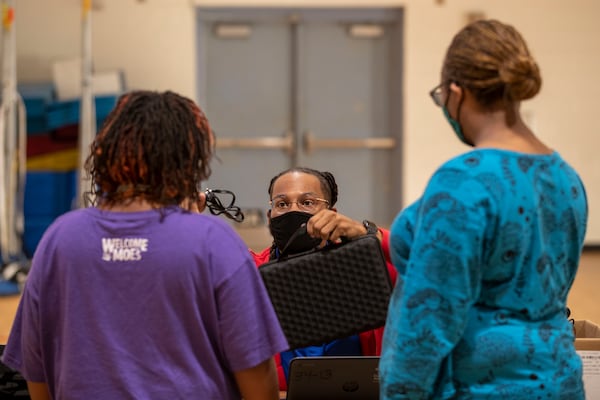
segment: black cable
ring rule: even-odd
[[[228,190],[220,189],[207,189],[204,192],[206,196],[206,203],[212,215],[219,215],[223,214],[227,217],[237,222],[242,222],[244,219],[244,215],[240,207],[234,205],[236,197],[234,193]],[[222,199],[219,195],[223,195],[232,196],[228,206],[224,206]]]

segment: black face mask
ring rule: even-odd
[[[295,237],[293,241],[288,246],[288,242],[295,232],[312,217],[312,214],[298,211],[291,211],[279,216],[271,218],[269,229],[277,247],[281,252],[287,245],[286,254],[295,254],[313,249],[323,241],[319,238],[314,238],[310,236],[305,232]]]

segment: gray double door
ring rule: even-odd
[[[401,206],[402,46],[402,13],[400,9],[231,9],[198,8],[197,13],[198,98],[216,134],[217,158],[212,164],[213,174],[205,185],[213,189],[229,189],[237,195],[237,203],[254,221],[263,220],[268,204],[267,188],[272,177],[282,170],[298,165],[333,172],[339,187],[338,211],[358,220],[370,219],[383,226],[389,225]]]

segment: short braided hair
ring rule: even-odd
[[[317,177],[320,183],[322,191],[323,191],[326,198],[329,202],[329,207],[333,207],[336,203],[338,198],[338,186],[332,173],[325,171],[320,171],[306,167],[295,167],[288,169],[281,172],[272,178],[269,184],[268,190],[269,198],[271,198],[274,184],[277,180],[277,179],[286,174],[294,172],[298,172],[308,174]]]

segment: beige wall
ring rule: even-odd
[[[139,88],[161,90],[171,89],[191,97],[195,97],[194,8],[188,0],[154,0],[143,3],[133,0],[102,0],[93,2],[101,7],[93,10],[93,56],[94,66],[97,71],[120,69],[125,70],[127,83],[130,88]],[[54,0],[50,1],[28,0],[19,0],[16,11],[17,25],[18,73],[20,81],[51,80],[51,66],[53,61],[81,55],[81,0]]]

